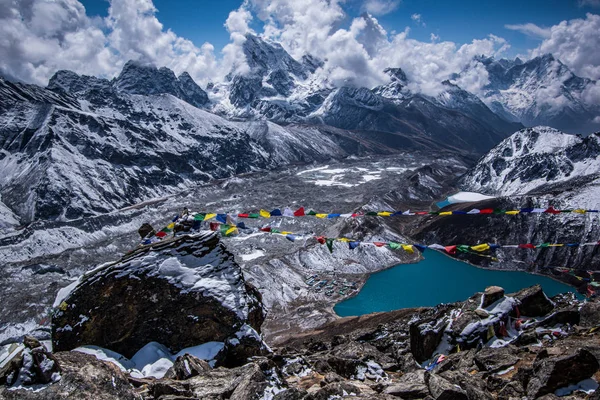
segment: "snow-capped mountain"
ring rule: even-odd
[[[538,127],[521,130],[500,143],[479,161],[462,179],[463,185],[469,189],[475,191],[499,196],[522,195],[535,191],[539,192],[545,185],[562,183],[571,180],[600,174],[600,134],[596,133],[586,137],[568,134],[549,127]]]
[[[350,86],[335,88],[316,71],[323,65],[321,61],[308,55],[299,61],[295,60],[278,44],[247,33],[243,48],[250,72],[235,75],[229,74],[227,83],[212,86],[213,111],[224,116],[251,119],[266,119],[280,124],[297,123],[323,124],[345,129],[397,133],[451,143],[463,148],[468,144],[477,152],[486,151],[507,135],[521,128],[521,124],[509,122],[496,115],[481,102],[474,107],[475,99],[463,100],[470,95],[466,92],[458,94],[462,89],[450,86],[445,99],[439,100],[411,92],[405,88],[409,80],[401,68],[389,68],[384,71],[390,76],[390,83],[372,89]]]
[[[470,204],[450,206],[465,211],[488,208],[503,210],[518,210],[522,208],[543,208],[596,210],[600,209],[600,134],[596,133],[586,137],[568,134],[548,127],[526,128],[514,134],[495,147],[461,178],[460,185],[463,190],[490,194],[499,197]],[[599,216],[597,212],[587,213],[566,212],[557,215],[543,214],[492,215],[487,218],[473,218],[439,219],[430,221],[417,236],[423,239],[445,242],[520,244],[527,243],[596,243],[600,237]],[[504,249],[495,253],[500,261],[492,266],[497,268],[524,269],[548,274],[550,266],[594,270],[600,267],[595,247],[559,246],[533,251]],[[478,263],[488,263],[486,259],[475,257],[470,261]],[[576,281],[571,284],[582,284]]]
[[[31,85],[13,84],[0,78],[0,155],[0,168],[3,172],[0,183],[4,215],[11,210],[21,222],[27,223],[37,219],[66,220],[104,213],[138,202],[175,193],[196,184],[210,180],[292,163],[318,161],[370,153],[389,154],[400,149],[432,148],[432,142],[426,138],[412,141],[404,136],[370,136],[363,132],[350,132],[326,126],[291,125],[284,127],[265,121],[233,122],[194,106],[204,103],[204,93],[186,73],[178,78],[167,69],[128,63],[121,74],[112,81],[61,71],[53,76],[47,89]],[[303,66],[289,62],[301,72]]]
[[[600,105],[590,101],[589,93],[598,82],[576,76],[567,66],[550,54],[546,54],[524,62],[519,59],[510,60],[481,57],[475,59],[487,69],[489,83],[483,88],[482,99],[494,112],[506,119],[520,122],[527,126],[546,125],[573,133],[589,133],[600,129]]]

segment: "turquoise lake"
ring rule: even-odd
[[[359,294],[336,305],[333,310],[341,317],[362,315],[374,312],[389,311],[404,308],[427,306],[434,306],[439,304],[465,300],[476,292],[481,292],[488,286],[494,285],[503,287],[507,294],[539,283],[549,297],[568,291],[575,292],[574,288],[547,277],[515,271],[500,271],[477,268],[434,251],[427,251],[424,255],[425,259],[416,264],[403,264],[371,275]]]

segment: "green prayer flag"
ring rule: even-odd
[[[226,233],[229,229],[231,226],[227,224],[221,224],[220,227],[220,232],[222,235],[226,235]]]
[[[372,212],[368,212],[364,215],[371,216],[377,216],[378,213],[376,212],[370,211]]]
[[[331,254],[333,251],[333,247],[334,239],[331,238],[327,238],[326,240],[326,244]]]
[[[199,221],[203,221],[205,217],[205,214],[197,214],[194,216],[194,220]]]
[[[389,242],[389,247],[392,249],[396,250],[401,248],[401,245],[399,243],[393,242]]]
[[[468,245],[458,245],[456,249],[461,252],[469,252],[470,249]]]
[[[313,216],[317,214],[315,211],[311,210],[305,215],[308,215]]]
[[[271,233],[281,233],[281,231],[277,229],[273,228],[271,229]]]
[[[258,218],[261,216],[257,213],[250,213],[249,215],[248,213],[248,218]]]
[[[550,243],[544,243],[537,246],[539,248],[546,248],[550,246]]]

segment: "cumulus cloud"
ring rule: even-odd
[[[585,19],[575,19],[568,21],[563,21],[557,25],[553,26],[549,29],[549,36],[535,49],[531,52],[531,56],[534,57],[548,53],[552,53],[578,75],[590,78],[595,80],[600,79],[600,40],[600,15],[588,13]]]
[[[383,15],[388,14],[396,10],[400,4],[400,0],[366,0],[362,7],[363,11],[375,16],[379,16]]]
[[[411,15],[411,18],[416,24],[421,25],[424,27],[426,26],[422,19],[422,15],[417,13]]]
[[[430,36],[430,40],[433,42],[439,41],[440,40],[440,36],[433,33],[431,33]]]
[[[12,79],[45,85],[51,75],[60,69],[68,69],[84,74],[111,77],[118,73],[127,60],[132,59],[169,67],[177,73],[187,71],[197,80],[204,81],[217,71],[213,45],[206,43],[199,48],[190,41],[180,37],[165,29],[155,16],[156,10],[151,0],[111,0],[108,15],[105,20],[88,18],[84,7],[78,0],[57,0],[53,1],[37,0],[18,1],[0,0],[0,69],[0,73]]]
[[[248,3],[246,0],[237,10],[231,11],[224,25],[230,34],[230,43],[225,46],[222,51],[224,56],[221,70],[227,73],[231,72],[235,74],[244,74],[251,71],[246,61],[243,49],[243,45],[246,40],[245,34],[256,34],[250,29],[249,25],[253,18],[252,14],[248,9]]]
[[[506,29],[518,31],[527,35],[534,37],[549,38],[551,34],[551,30],[547,28],[542,28],[532,23],[528,23],[524,24],[520,24],[512,25],[509,24],[505,25]]]

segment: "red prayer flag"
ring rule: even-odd
[[[543,212],[546,213],[552,214],[554,215],[559,214],[562,212],[560,211],[555,209],[551,206],[545,211]]]
[[[167,234],[167,233],[162,231],[158,231],[160,232],[157,232],[155,236],[162,238],[168,235]]]
[[[210,225],[210,230],[215,231],[219,230],[219,223],[215,222],[211,222]]]
[[[316,237],[317,241],[321,244],[325,244],[326,242],[326,238],[322,236],[318,237]]]
[[[294,212],[294,216],[298,217],[303,216],[305,216],[305,212],[304,207],[300,207],[299,209]]]
[[[249,214],[247,213],[241,213],[237,215],[239,216],[237,217],[242,218],[249,218]]]
[[[534,249],[535,249],[535,245],[531,244],[519,244],[519,248]]]
[[[264,227],[259,229],[261,230],[259,231],[267,232],[271,232],[271,227]]]
[[[378,247],[382,247],[386,245],[386,243],[384,242],[373,242],[374,245]]]
[[[448,253],[453,255],[457,253],[456,252],[457,246],[455,245],[451,246],[445,246],[445,251]]]
[[[414,213],[416,215],[428,215],[429,213],[430,212],[423,211],[419,211]]]
[[[491,214],[495,211],[492,209],[481,209],[480,212],[480,214]]]

